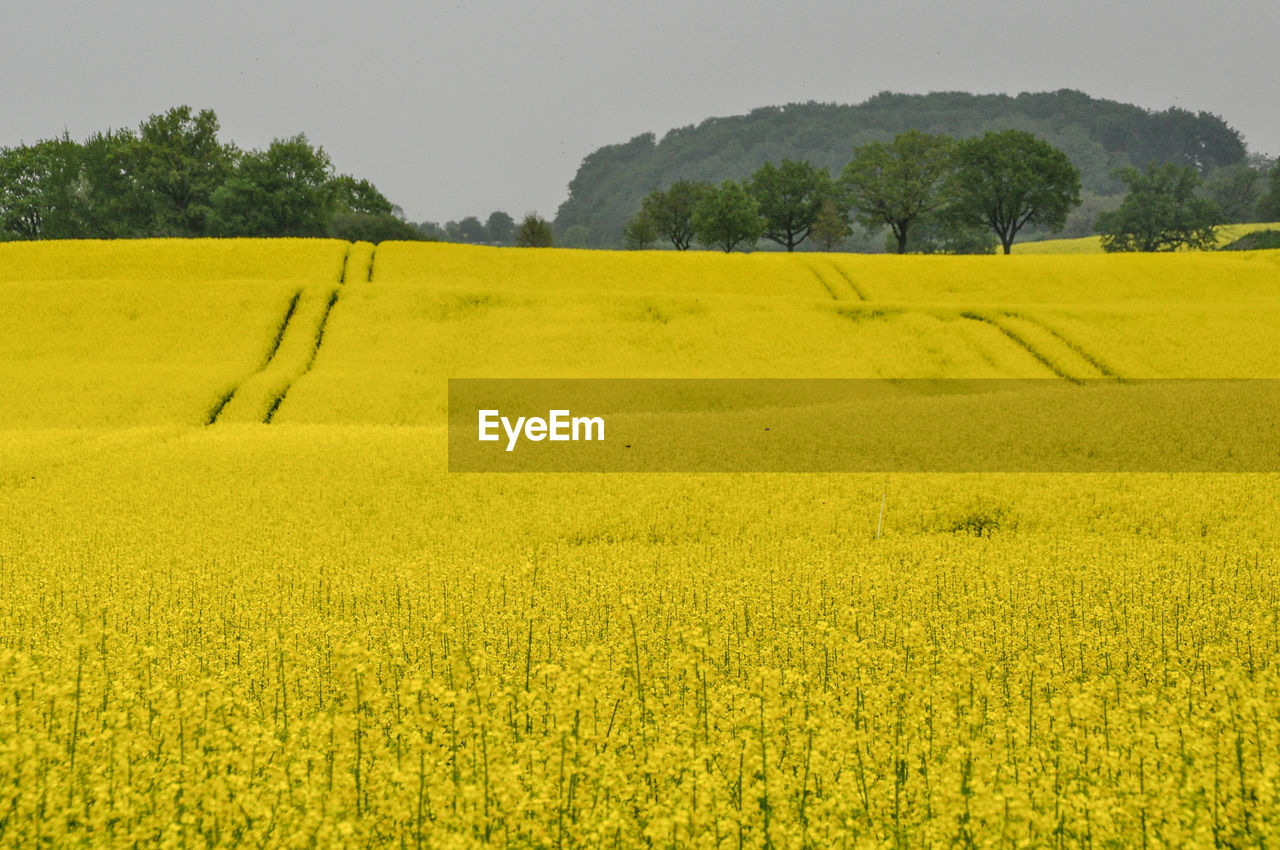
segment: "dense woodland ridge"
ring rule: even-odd
[[[590,247],[622,246],[625,227],[647,193],[682,179],[719,183],[725,179],[744,180],[766,162],[804,160],[837,175],[858,145],[885,140],[910,129],[965,138],[1012,127],[1030,132],[1065,152],[1081,173],[1083,202],[1067,222],[1066,235],[1089,235],[1098,213],[1117,206],[1126,189],[1116,171],[1155,162],[1191,166],[1206,179],[1206,189],[1231,220],[1251,220],[1255,214],[1258,196],[1265,190],[1264,161],[1250,159],[1241,135],[1218,116],[1173,108],[1158,113],[1064,89],[1057,92],[1016,95],[978,95],[951,92],[916,95],[884,93],[858,105],[808,103],[756,109],[746,115],[708,119],[697,125],[670,130],[660,141],[650,132],[622,144],[606,146],[587,156],[569,186],[569,197],[558,210],[556,233],[574,232]]]

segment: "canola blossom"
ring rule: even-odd
[[[1280,841],[1280,478],[1275,474],[449,474],[446,380],[461,377],[1275,378],[1280,357],[1280,252],[1130,256],[896,257],[530,250],[298,240],[0,245],[0,752],[0,847],[481,847],[1257,847]]]

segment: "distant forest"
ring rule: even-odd
[[[806,160],[837,175],[857,145],[889,139],[909,129],[964,138],[1009,128],[1030,131],[1065,152],[1081,172],[1083,204],[1072,213],[1063,236],[1091,235],[1097,214],[1118,205],[1125,187],[1113,172],[1124,167],[1168,162],[1196,168],[1206,179],[1206,190],[1223,196],[1216,200],[1228,214],[1237,199],[1241,210],[1252,210],[1266,161],[1250,161],[1242,136],[1217,115],[1174,108],[1156,112],[1070,90],[1048,93],[1026,93],[1015,96],[949,92],[920,95],[882,93],[859,105],[808,103],[756,109],[746,115],[708,119],[698,124],[671,130],[659,141],[652,132],[596,150],[584,159],[554,220],[557,234],[574,233],[574,241],[589,247],[621,247],[624,229],[646,194],[681,179],[704,181],[743,180],[767,161]],[[853,248],[879,250],[883,240],[864,236]]]

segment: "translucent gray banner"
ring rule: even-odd
[[[569,379],[519,380],[455,379],[449,381],[449,470],[459,472],[1270,472],[1280,470],[1280,380],[1103,380],[1075,383],[1058,380],[663,379]]]

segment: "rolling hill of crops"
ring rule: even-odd
[[[676,846],[680,847],[1263,846],[1280,839],[1279,482],[1275,474],[470,474],[447,472],[446,380],[463,377],[1277,378],[1280,252],[1146,256],[887,257],[613,253],[285,240],[275,241],[0,244],[0,692],[0,846]]]

